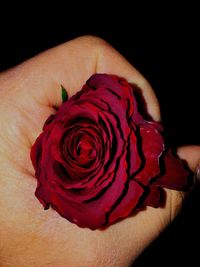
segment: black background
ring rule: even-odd
[[[199,33],[197,10],[195,6],[182,6],[156,7],[153,12],[146,7],[146,12],[144,6],[139,8],[122,5],[120,12],[113,9],[108,11],[106,6],[97,15],[97,10],[101,5],[96,7],[93,11],[83,10],[81,16],[77,12],[77,8],[68,7],[55,9],[51,14],[47,8],[30,6],[26,7],[26,11],[19,11],[14,8],[1,9],[0,50],[0,71],[7,69],[38,53],[56,45],[82,35],[89,34],[98,36],[106,40],[128,59],[149,81],[153,87],[160,103],[163,121],[165,127],[167,140],[173,146],[177,146],[189,144],[200,144],[199,131],[199,49],[198,37]],[[200,232],[199,228],[200,224],[199,214],[200,200],[200,189],[196,188],[186,202],[181,213],[172,225],[139,257],[134,266],[138,267],[145,266],[168,266],[177,265],[200,266],[199,248]]]

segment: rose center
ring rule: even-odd
[[[89,135],[83,131],[78,132],[73,135],[65,140],[64,149],[64,154],[67,160],[73,161],[76,164],[80,166],[86,167],[95,160],[97,155],[97,151],[95,143],[95,141],[91,135]]]
[[[77,155],[79,159],[83,159],[87,157],[95,157],[96,153],[94,152],[96,152],[92,144],[88,138],[86,137],[84,137],[78,142],[76,150],[76,155]]]

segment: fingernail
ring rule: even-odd
[[[194,183],[196,184],[200,184],[200,164],[199,164],[196,169],[195,173],[194,174]]]

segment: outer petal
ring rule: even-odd
[[[95,198],[105,190],[106,190],[107,187],[109,187],[115,178],[115,173],[113,172],[109,173],[106,173],[101,185],[98,187],[91,186],[90,188],[82,188],[82,186],[75,188],[70,189],[66,189],[62,183],[58,183],[57,181],[53,180],[51,181],[50,179],[49,183],[53,189],[57,192],[60,192],[60,194],[65,200],[70,201],[77,203],[81,203],[85,201],[90,201],[90,200]]]
[[[160,206],[160,205],[163,201],[162,196],[163,198],[162,190],[164,189],[154,186],[150,186],[148,189],[149,191],[142,206],[151,206],[156,208]]]
[[[127,217],[136,206],[138,203],[138,202],[144,191],[144,190],[136,181],[130,180],[129,184],[128,185],[128,189],[123,192],[123,197],[119,204],[118,202],[117,205],[111,212],[108,218],[110,224],[111,223],[112,223],[120,218]]]
[[[134,175],[135,172],[140,168],[141,164],[141,158],[138,151],[138,142],[136,134],[134,130],[132,128],[129,138],[129,147],[128,145],[129,153],[129,159],[128,159],[130,166],[130,176]]]
[[[31,154],[30,154],[32,162],[33,165],[35,170],[37,171],[38,167],[39,169],[39,164],[42,152],[42,145],[43,137],[43,133],[39,135],[31,149]]]
[[[158,175],[160,172],[159,160],[164,150],[164,146],[163,139],[161,135],[156,129],[150,127],[146,127],[145,125],[141,126],[140,130],[142,146],[142,150],[144,158],[144,162],[145,162],[143,169],[137,174],[133,178],[138,181],[145,185],[149,183],[151,179]]]
[[[167,155],[166,155],[164,159],[165,165],[165,174],[158,178],[153,184],[159,186],[169,188],[169,189],[182,190],[184,191],[188,189],[190,185],[189,182],[188,177],[189,179],[189,173],[184,167],[180,159],[173,156],[170,150]]]
[[[55,115],[56,114],[51,114],[47,119],[44,124],[43,129],[44,130],[46,130],[49,125],[54,121]]]
[[[111,93],[112,94],[119,99],[124,98],[130,97],[129,86],[127,82],[127,86],[123,86],[122,83],[120,83],[121,80],[124,81],[124,79],[117,77],[119,76],[104,74],[94,74],[96,75],[92,75],[88,81],[86,83],[88,86],[94,90],[98,89],[99,88],[104,88],[108,89]]]

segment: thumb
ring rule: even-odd
[[[186,161],[190,169],[194,172],[195,172],[197,168],[200,163],[200,146],[196,146],[192,145],[193,146],[187,146],[179,147],[177,152],[180,158]]]

